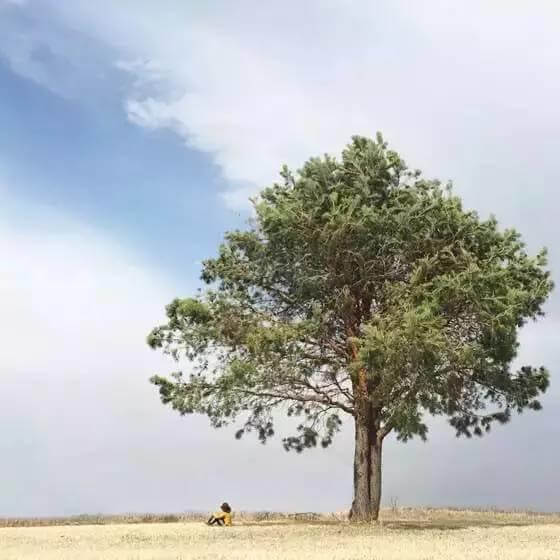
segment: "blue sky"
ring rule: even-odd
[[[0,143],[0,161],[4,175],[17,185],[17,192],[10,192],[24,204],[45,204],[103,231],[140,253],[155,266],[159,266],[168,274],[191,281],[197,277],[198,261],[215,249],[224,230],[244,222],[240,213],[227,208],[218,197],[225,185],[219,171],[209,155],[185,147],[183,140],[171,131],[145,129],[130,122],[124,109],[123,93],[130,84],[130,77],[115,67],[105,50],[99,45],[99,53],[92,55],[92,45],[78,38],[79,53],[72,53],[77,60],[85,54],[89,68],[81,67],[60,55],[33,56],[33,72],[48,77],[32,79],[18,71],[17,64],[6,57],[0,58],[0,119],[4,128]],[[14,34],[49,36],[51,22],[38,14],[28,15],[26,11],[17,7],[8,10],[0,25]],[[51,53],[50,43],[38,40],[33,52]],[[52,91],[51,79],[58,84],[59,74],[64,74],[63,92]],[[101,80],[96,80],[87,73],[100,68]],[[74,47],[74,37],[68,37],[66,42]]]
[[[560,133],[560,40],[555,26],[560,14],[556,2],[485,2],[318,0],[264,4],[253,1],[110,0],[0,0],[0,237],[1,375],[0,422],[9,429],[0,441],[0,515],[43,515],[101,512],[211,509],[225,498],[241,509],[332,510],[347,508],[351,492],[352,435],[347,429],[331,449],[295,456],[284,454],[278,441],[263,447],[249,440],[236,442],[231,431],[213,431],[204,418],[180,418],[161,406],[147,378],[175,367],[145,346],[145,337],[172,296],[193,294],[199,284],[200,260],[213,254],[225,230],[243,226],[250,213],[248,197],[275,179],[283,162],[297,168],[306,158],[325,152],[338,153],[353,133],[372,135],[379,129],[411,165],[453,183],[467,204],[485,215],[493,211],[505,226],[518,226],[532,250],[548,245],[555,278],[558,270],[558,137]],[[553,443],[559,437],[560,391],[557,386],[559,300],[556,293],[548,304],[548,319],[523,331],[519,361],[550,367],[554,379],[542,412],[524,416],[479,442],[457,441],[443,422],[432,421],[430,443],[387,444],[384,498],[397,497],[402,504],[469,505],[558,509],[560,456]],[[224,456],[231,463],[227,476],[218,468]]]

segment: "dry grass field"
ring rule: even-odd
[[[373,526],[352,526],[333,517],[304,521],[287,517],[257,521],[254,516],[237,517],[235,526],[230,528],[209,528],[199,521],[188,520],[176,523],[133,523],[131,518],[123,519],[126,523],[87,525],[40,526],[32,527],[19,526],[0,528],[0,559],[5,560],[216,560],[311,560],[323,558],[342,560],[437,560],[452,559],[485,560],[558,560],[560,556],[560,520],[558,516],[532,515],[519,513],[477,512],[445,510],[403,510],[383,512],[384,521]]]

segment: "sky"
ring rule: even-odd
[[[160,512],[213,509],[224,499],[240,510],[339,511],[350,506],[352,483],[352,429],[348,424],[329,450],[312,450],[299,455],[285,453],[278,438],[262,446],[252,439],[235,440],[233,429],[213,430],[203,416],[180,417],[161,405],[148,377],[173,370],[174,365],[145,345],[146,333],[163,318],[163,308],[174,296],[189,296],[199,288],[200,260],[213,255],[225,231],[244,226],[250,214],[249,197],[275,180],[282,163],[297,168],[310,156],[339,152],[353,134],[374,135],[379,129],[410,165],[430,176],[452,181],[467,206],[520,230],[532,252],[547,245],[554,277],[558,281],[560,221],[558,215],[560,100],[560,8],[555,1],[413,1],[320,0],[271,2],[171,0],[0,0],[0,341],[0,426],[0,516],[38,516],[89,513]],[[547,306],[547,318],[523,330],[518,363],[548,366],[553,379],[541,412],[524,414],[482,439],[458,440],[443,419],[431,419],[429,442],[387,443],[384,458],[384,500],[405,505],[445,505],[560,510],[560,456],[559,295],[553,294]]]

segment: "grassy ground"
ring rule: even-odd
[[[398,512],[384,512],[384,521],[374,526],[353,526],[332,517],[305,521],[284,517],[257,522],[254,515],[236,519],[236,526],[229,528],[209,528],[199,522],[54,526],[32,527],[16,527],[0,529],[0,557],[4,560],[167,560],[197,559],[204,560],[261,560],[312,560],[321,558],[337,560],[435,560],[454,559],[477,560],[556,560],[560,558],[560,517],[520,513],[474,512],[447,510],[402,510]]]

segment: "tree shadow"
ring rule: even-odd
[[[372,524],[343,522],[336,520],[292,520],[285,520],[240,521],[235,525],[245,527],[277,527],[310,526],[323,527],[327,526],[338,527],[342,530],[349,530],[358,529],[416,531],[454,531],[474,528],[489,529],[496,528],[532,526],[540,524],[529,521],[506,521],[494,522],[481,519],[463,520],[400,520],[382,521]]]
[[[472,528],[477,528],[486,529],[508,527],[523,527],[535,524],[528,522],[489,522],[486,520],[457,520],[459,521],[448,520],[421,521],[415,520],[397,520],[382,523],[383,528],[399,530],[424,531],[428,530],[447,531],[462,530]]]

